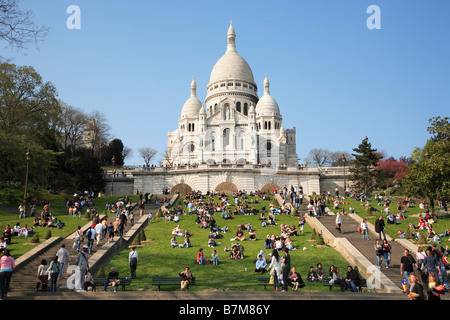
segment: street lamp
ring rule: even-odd
[[[112,179],[111,184],[111,196],[113,195],[114,185],[115,168],[115,156],[113,156],[111,160],[112,161],[113,171]]]
[[[29,166],[29,162],[31,159],[31,155],[32,157],[30,150],[28,150],[25,155],[26,165],[26,171],[25,184],[24,197],[23,201],[24,209],[24,215],[26,218],[27,214],[27,194],[28,176]]]
[[[346,196],[346,177],[345,173],[346,159],[344,155],[342,155],[342,160],[344,168],[344,196]]]

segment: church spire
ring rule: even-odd
[[[236,51],[235,39],[236,37],[235,31],[232,25],[232,21],[230,19],[230,25],[227,34],[227,50],[234,51]]]
[[[191,83],[191,97],[196,97],[196,91],[197,87],[195,79],[195,77],[193,77],[193,79]]]
[[[264,94],[270,94],[270,89],[269,91],[270,83],[268,79],[267,74],[266,72],[264,81],[263,86],[264,84]]]

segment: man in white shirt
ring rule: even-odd
[[[136,272],[138,260],[138,253],[136,252],[134,247],[130,247],[129,260],[131,275],[132,279],[136,277]]]
[[[77,266],[75,272],[75,290],[76,292],[80,292],[84,290],[84,284],[86,275],[89,270],[88,253],[87,255],[88,248],[87,244],[83,246],[83,251],[79,253],[76,260],[76,264]]]
[[[69,264],[70,260],[70,256],[69,251],[65,248],[65,244],[62,244],[60,249],[57,251],[56,256],[57,256],[61,266],[60,268],[60,272],[58,276],[58,279],[61,279],[64,267],[65,267],[66,263]]]
[[[101,223],[97,223],[95,227],[96,233],[97,242],[97,246],[99,246],[100,242],[102,239],[103,235],[104,225]]]

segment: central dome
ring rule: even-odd
[[[236,50],[235,41],[236,35],[233,27],[230,22],[230,26],[227,33],[227,50],[225,54],[219,59],[213,68],[210,77],[210,83],[222,80],[229,79],[235,79],[244,80],[249,82],[254,83],[254,79],[252,71],[250,67],[246,61],[238,54]]]

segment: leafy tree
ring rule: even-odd
[[[377,180],[377,184],[387,187],[391,186],[395,182],[393,181],[399,182],[403,179],[408,170],[408,166],[405,161],[396,160],[395,158],[391,157],[385,160],[380,160],[375,167],[378,173]]]
[[[448,117],[443,118],[435,117],[429,119],[430,125],[427,129],[429,133],[433,135],[427,142],[424,148],[420,159],[409,167],[409,171],[405,177],[405,188],[408,195],[428,199],[433,213],[434,211],[434,200],[450,201],[450,126],[448,122]]]
[[[358,147],[352,150],[356,153],[352,154],[354,158],[349,169],[350,173],[350,179],[353,183],[354,188],[358,191],[366,193],[372,189],[375,185],[377,172],[373,170],[373,169],[381,158],[376,149],[372,149],[371,143],[368,142],[368,138],[366,136]]]

